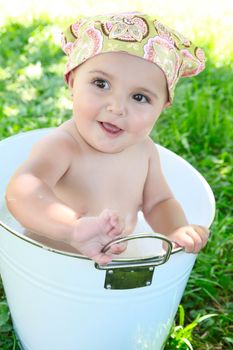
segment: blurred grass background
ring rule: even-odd
[[[152,138],[185,158],[203,174],[213,189],[216,199],[216,216],[212,229],[213,234],[206,248],[200,253],[182,301],[185,312],[185,324],[189,324],[199,315],[215,313],[216,317],[208,319],[196,327],[192,337],[192,348],[199,350],[210,350],[233,349],[232,302],[233,285],[232,280],[232,238],[233,220],[232,216],[233,182],[232,172],[233,164],[233,44],[233,3],[227,0],[187,1],[121,1],[110,2],[106,0],[99,2],[88,0],[81,2],[70,0],[65,1],[41,0],[39,4],[36,0],[16,2],[12,0],[5,2],[0,0],[0,139],[24,131],[57,125],[71,117],[71,104],[68,92],[63,80],[63,71],[65,59],[60,48],[60,33],[78,14],[90,15],[100,13],[122,12],[135,10],[152,13],[159,19],[182,32],[205,50],[208,59],[205,71],[197,77],[182,80],[178,85],[173,106],[164,112],[152,133]],[[17,349],[16,341],[12,331],[3,290],[1,288],[0,315],[0,350]],[[188,345],[178,341],[174,344],[171,337],[165,350],[182,349],[190,349]]]

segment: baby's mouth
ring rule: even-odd
[[[101,127],[108,135],[117,136],[123,132],[124,131],[115,125],[107,122],[99,122],[99,123]]]

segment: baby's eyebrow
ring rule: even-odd
[[[152,95],[154,98],[158,98],[158,95],[154,92],[148,89],[143,87],[139,87],[138,89],[140,92],[144,92],[150,94],[148,95]]]
[[[88,74],[98,74],[103,75],[112,79],[114,77],[112,75],[108,73],[101,70],[93,70],[88,72],[90,73]]]

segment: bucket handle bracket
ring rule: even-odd
[[[113,290],[120,289],[131,289],[150,286],[152,282],[153,275],[155,267],[163,264],[167,262],[170,257],[172,250],[172,242],[166,238],[162,236],[157,235],[154,233],[139,233],[137,234],[133,234],[129,236],[117,238],[109,242],[101,251],[105,252],[110,249],[112,245],[136,239],[152,238],[160,240],[166,243],[167,248],[166,252],[161,255],[154,256],[149,258],[143,258],[137,259],[131,258],[117,259],[113,261],[106,265],[100,265],[97,263],[95,263],[95,269],[102,270],[106,271],[105,278],[104,288]]]

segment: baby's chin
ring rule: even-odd
[[[116,146],[114,147],[110,145],[111,146],[103,145],[105,146],[101,145],[102,146],[96,145],[90,145],[92,148],[99,152],[109,154],[115,154],[123,152],[125,149],[129,147],[130,146]]]
[[[86,141],[90,147],[99,152],[109,154],[116,154],[121,152],[131,146],[131,144],[124,142],[120,142],[122,141],[118,139],[111,142],[112,141],[106,142],[88,142],[88,140],[86,140]]]

